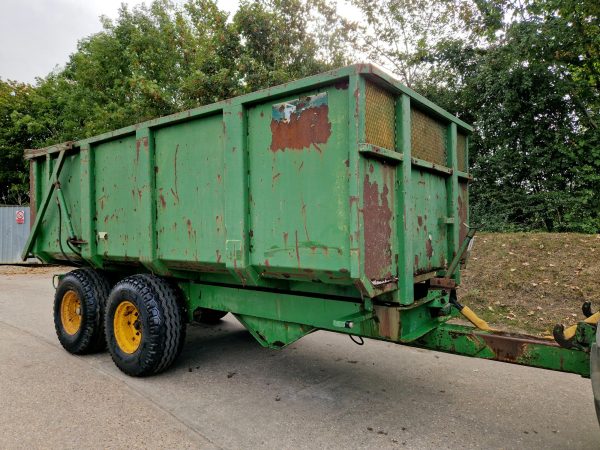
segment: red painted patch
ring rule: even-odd
[[[321,153],[319,145],[327,142],[331,134],[331,124],[328,119],[328,105],[319,105],[321,106],[304,109],[300,114],[291,114],[288,122],[272,120],[270,126],[272,135],[272,139],[270,148],[273,152],[289,150],[300,150],[308,148],[312,145]]]

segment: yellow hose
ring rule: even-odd
[[[488,323],[476,315],[477,314],[467,306],[463,306],[461,310],[460,309],[461,314],[475,326],[479,329],[485,331],[494,331],[488,324]]]
[[[577,328],[577,324],[576,324],[569,327],[564,330],[564,337],[567,341],[568,340],[572,339],[575,335]],[[596,312],[591,316],[582,321],[588,324],[596,324],[599,322],[600,318],[600,312]]]

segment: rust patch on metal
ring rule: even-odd
[[[274,188],[275,183],[281,175],[281,173],[277,172],[279,173],[274,174],[272,177],[272,188]]]
[[[285,280],[292,279],[313,280],[314,278],[312,274],[300,273],[296,272],[292,273],[282,272],[275,272],[264,270],[259,274],[263,277],[281,279],[287,279]],[[270,267],[268,264],[266,267]]]
[[[308,232],[307,225],[306,205],[304,202],[303,197],[301,200],[301,214],[303,218],[303,222],[306,238],[309,242],[311,240]]]
[[[528,344],[533,342],[533,340],[521,337],[499,334],[491,334],[487,335],[481,334],[480,336],[495,355],[495,359],[501,361],[515,363],[521,360],[526,350]]]
[[[144,137],[136,140],[136,158],[135,163],[139,162],[140,148],[143,144],[143,146],[147,151],[149,144],[148,137],[146,136]]]
[[[446,278],[435,278],[435,277],[430,279],[430,287],[433,289],[448,289],[450,290],[456,288],[456,283],[454,280]]]
[[[172,190],[174,189],[172,187],[170,190],[172,194],[174,199],[175,199],[175,203],[179,203],[179,198],[178,194],[176,190]]]
[[[193,230],[192,223],[190,219],[187,219],[186,223],[187,225],[187,230],[189,238],[191,239],[193,233],[195,236],[195,231]]]
[[[398,309],[399,308],[375,305],[375,311],[379,327],[379,336],[392,340],[397,340],[399,336],[400,326],[400,314]]]
[[[431,259],[433,255],[433,250],[432,241],[430,237],[428,237],[428,238],[426,241],[426,254],[428,259]]]
[[[176,201],[176,203],[179,203],[178,186],[177,164],[178,153],[179,149],[179,144],[177,144],[176,147],[174,157],[174,191],[171,187],[171,191],[173,196]]]
[[[365,270],[365,274],[371,279],[378,279],[392,276],[390,270],[392,263],[391,238],[392,230],[391,226],[392,216],[392,212],[388,198],[390,192],[387,184],[384,184],[380,194],[378,182],[371,182],[368,174],[364,177],[363,190],[363,215],[365,250],[365,258],[364,262]]]
[[[418,222],[418,226],[421,227],[423,224],[423,217],[419,215],[417,218]]]
[[[313,146],[317,151],[322,152],[319,145],[327,142],[331,134],[331,124],[328,118],[328,108],[326,92],[321,94],[274,105],[270,127],[272,136],[270,150],[274,152],[289,150],[302,150]]]
[[[300,269],[300,262],[299,247],[298,236],[298,232],[296,229],[295,234],[295,246],[297,261],[298,266]]]

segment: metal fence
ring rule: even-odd
[[[30,208],[22,206],[0,206],[0,264],[7,264],[22,263],[21,254],[30,232]],[[28,260],[28,262],[33,262],[36,260]]]

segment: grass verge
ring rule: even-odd
[[[586,300],[591,301],[594,311],[600,309],[600,235],[588,235],[569,233],[482,233],[477,236],[467,267],[463,272],[462,283],[458,291],[459,301],[469,306],[492,325],[505,331],[522,332],[540,335],[549,334],[556,323],[573,324],[582,319],[581,305]]]

